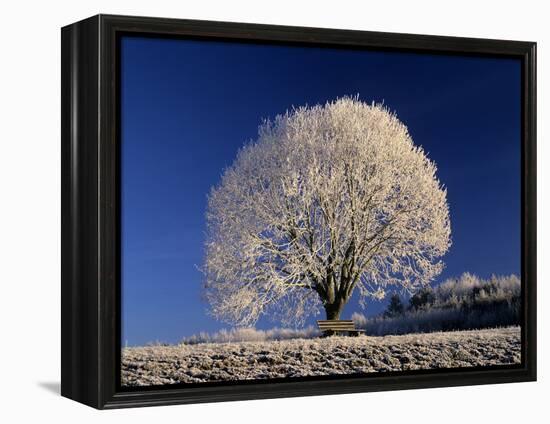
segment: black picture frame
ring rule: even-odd
[[[372,391],[536,381],[536,42],[525,42],[295,27],[204,21],[104,15],[98,15],[65,27],[61,31],[62,56],[61,129],[62,161],[61,183],[62,189],[62,356],[61,395],[99,409],[142,406],[332,394]],[[170,386],[128,390],[120,387],[120,204],[119,85],[118,52],[120,36],[128,33],[166,37],[183,37],[199,39],[227,39],[245,42],[276,43],[415,52],[519,58],[522,64],[522,127],[521,162],[522,319],[522,362],[520,366],[389,373],[330,379],[253,382],[235,385]]]

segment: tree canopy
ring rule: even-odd
[[[450,247],[450,223],[446,192],[436,175],[436,166],[419,146],[415,145],[405,125],[384,106],[346,97],[317,106],[296,108],[260,125],[257,140],[243,147],[232,165],[225,170],[219,184],[212,188],[208,201],[205,272],[205,296],[215,317],[239,325],[252,325],[263,313],[287,323],[300,321],[324,307],[328,319],[338,319],[343,307],[354,292],[358,292],[362,306],[368,298],[383,298],[388,286],[398,286],[411,292],[427,284],[442,271],[441,258]]]

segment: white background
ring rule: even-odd
[[[178,420],[207,422],[274,423],[289,422],[378,423],[382,422],[437,423],[491,422],[498,423],[541,422],[543,414],[550,415],[544,391],[550,392],[546,354],[550,325],[544,305],[548,299],[546,284],[550,273],[548,256],[548,193],[550,152],[547,144],[549,95],[546,75],[550,73],[548,15],[543,1],[420,1],[314,1],[284,0],[172,1],[154,0],[34,1],[3,1],[1,6],[0,67],[0,250],[0,422],[43,422],[149,422],[163,423]],[[100,12],[105,13],[310,26],[350,29],[525,40],[538,42],[538,183],[539,251],[538,285],[539,297],[539,382],[489,386],[408,391],[148,408],[100,412],[59,397],[60,348],[60,27]]]

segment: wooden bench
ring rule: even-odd
[[[327,336],[339,334],[346,334],[355,336],[359,336],[360,334],[365,332],[365,330],[355,328],[355,323],[351,320],[318,320],[317,324],[319,328],[322,332],[323,336]]]

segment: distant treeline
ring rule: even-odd
[[[435,288],[424,288],[405,301],[397,294],[393,295],[385,312],[379,316],[368,318],[359,313],[353,313],[352,318],[358,327],[366,330],[366,334],[379,336],[393,334],[402,334],[424,332],[464,330],[519,325],[521,312],[521,285],[520,280],[516,275],[504,276],[494,276],[485,280],[469,273],[465,273],[458,278],[449,279]]]

